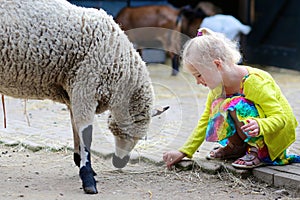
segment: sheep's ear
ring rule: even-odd
[[[168,108],[169,110],[169,106],[164,106],[166,107],[159,107],[152,110],[152,117],[158,116],[159,115],[166,111]]]

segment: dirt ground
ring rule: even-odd
[[[55,152],[44,149],[34,152],[20,145],[11,147],[0,144],[0,199],[10,200],[21,199],[27,200],[40,199],[68,199],[72,200],[77,199],[120,199],[124,200],[129,199],[162,199],[166,200],[187,199],[248,199],[290,199],[294,197],[296,192],[278,188],[274,188],[258,182],[253,179],[239,179],[230,174],[209,175],[200,171],[188,171],[168,170],[164,167],[142,162],[133,164],[129,163],[124,169],[120,170],[113,168],[110,159],[106,159],[94,155],[92,158],[94,170],[99,174],[96,176],[97,182],[98,194],[94,195],[88,195],[83,192],[78,174],[78,169],[73,163],[72,152],[68,150],[63,150]]]

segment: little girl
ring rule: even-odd
[[[269,73],[259,69],[241,65],[237,65],[241,57],[236,43],[229,40],[223,34],[214,32],[206,28],[200,28],[198,34],[198,36],[190,40],[185,46],[183,53],[183,65],[196,79],[197,83],[209,88],[210,90],[207,99],[205,109],[196,127],[183,146],[177,151],[172,151],[164,153],[163,158],[169,168],[174,164],[186,157],[191,158],[194,153],[199,147],[205,139],[212,142],[218,142],[224,146],[212,150],[207,156],[208,159],[237,159],[231,164],[235,167],[240,168],[253,168],[263,164],[274,165],[282,165],[294,162],[300,162],[300,156],[294,155],[287,155],[286,150],[295,140],[295,130],[298,124],[291,108],[287,100],[282,93],[279,87]]]

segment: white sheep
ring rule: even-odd
[[[110,109],[109,127],[115,137],[115,154],[113,158],[113,164],[118,168],[124,167],[128,162],[130,152],[134,147],[138,140],[145,136],[149,126],[151,116],[153,99],[153,90],[148,72],[145,64],[124,33],[109,15],[105,11],[89,8],[77,7],[64,0],[1,0],[0,8],[0,93],[17,98],[32,99],[50,99],[67,105],[70,111],[74,140],[74,161],[80,168],[79,174],[82,180],[84,191],[92,194],[97,193],[96,183],[91,165],[90,150],[92,139],[92,126],[95,113],[100,113]]]

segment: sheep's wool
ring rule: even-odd
[[[0,93],[18,98],[33,99],[49,99],[66,104],[72,111],[76,118],[75,121],[83,124],[90,120],[87,116],[96,104],[96,112],[100,113],[108,109],[112,112],[114,123],[127,124],[132,122],[134,116],[143,113],[144,117],[149,120],[151,112],[153,93],[148,71],[140,56],[135,50],[125,34],[109,15],[103,10],[75,6],[64,0],[2,0],[0,6]],[[136,134],[132,132],[133,136],[141,137],[145,130],[137,130]],[[79,106],[84,102],[85,106]]]

